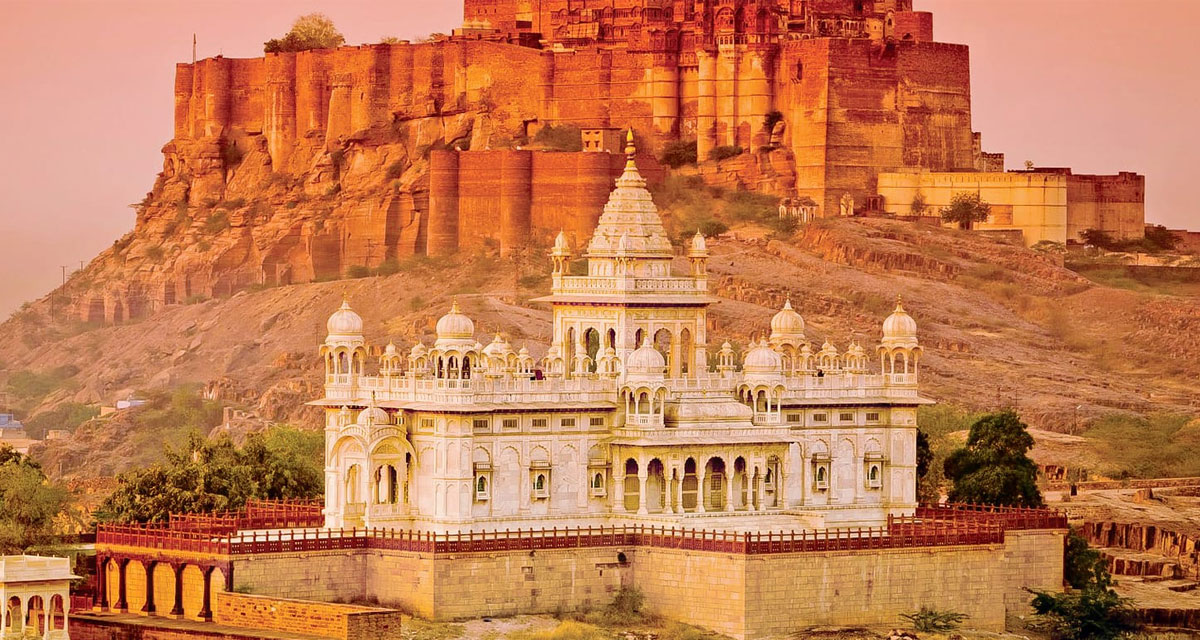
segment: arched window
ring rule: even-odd
[[[823,489],[827,488],[827,472],[825,466],[817,466],[816,477],[816,483],[817,489]]]
[[[599,490],[603,489],[604,485],[604,479],[602,473],[596,472],[593,477],[591,486],[593,490]]]
[[[481,476],[477,479],[476,488],[477,493],[483,494],[487,494],[487,479],[483,476]]]
[[[869,479],[872,481],[877,481],[879,474],[879,470],[878,466],[872,465],[869,472]]]

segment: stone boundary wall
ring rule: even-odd
[[[216,624],[233,627],[295,633],[350,640],[400,639],[403,615],[398,611],[341,604],[233,593],[219,593],[216,599],[213,620]]]
[[[171,628],[146,625],[131,625],[117,619],[109,619],[71,614],[70,634],[71,640],[261,640],[261,636],[251,631],[243,633],[231,633],[223,631],[211,630]]]
[[[952,546],[814,551],[760,555],[645,546],[572,548],[436,554],[377,549],[320,554],[292,553],[253,556],[236,560],[235,577],[256,592],[281,596],[303,592],[305,598],[348,601],[368,600],[442,620],[603,607],[622,586],[635,586],[644,593],[649,610],[746,640],[789,634],[810,626],[856,624],[899,624],[899,615],[926,605],[967,613],[972,628],[1002,630],[1007,615],[1025,612],[1030,598],[1024,588],[1060,590],[1065,529],[1008,530],[1002,542]]]

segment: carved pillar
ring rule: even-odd
[[[181,563],[173,567],[174,573],[174,599],[173,606],[169,614],[172,618],[182,618],[184,614],[183,603],[183,593],[184,573],[186,565]]]
[[[707,474],[705,468],[697,468],[697,475],[698,480],[697,491],[697,504],[696,513],[706,513],[706,507],[705,503],[708,492],[707,487]]]
[[[210,566],[202,569],[203,581],[202,606],[199,612],[199,616],[206,621],[212,621],[211,598],[211,578],[215,567]]]
[[[638,481],[639,485],[639,504],[637,513],[643,515],[648,513],[647,504],[647,488],[648,472],[645,465],[639,465]]]
[[[96,562],[97,572],[96,595],[94,605],[94,610],[99,611],[103,611],[108,608],[107,577],[108,563],[109,559],[104,556],[98,556]]]
[[[669,514],[674,513],[675,493],[675,488],[676,482],[674,469],[664,467],[664,492],[663,499],[664,513]]]
[[[754,481],[755,507],[757,511],[763,511],[765,507],[764,502],[764,474],[760,473],[756,473]]]
[[[624,489],[625,475],[614,475],[613,481],[614,487],[614,498],[613,511],[617,513],[625,513],[625,493]]]
[[[123,613],[128,612],[126,584],[127,567],[130,561],[127,557],[118,561],[118,599],[114,606],[115,609]]]
[[[145,576],[145,603],[142,609],[142,613],[148,616],[153,616],[156,610],[154,599],[154,573],[157,562],[155,561],[144,562]]]
[[[735,511],[733,483],[734,475],[730,473],[727,466],[727,469],[722,478],[724,482],[724,486],[726,497],[725,511]]]

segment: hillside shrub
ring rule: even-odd
[[[230,221],[228,211],[221,209],[213,212],[205,218],[204,229],[205,233],[209,235],[216,235],[230,228]]]
[[[396,180],[402,176],[405,168],[405,163],[401,159],[387,166],[386,173],[386,178],[389,180]]]
[[[371,270],[367,267],[363,265],[350,265],[346,271],[346,277],[354,279],[369,277],[371,274]]]
[[[984,416],[972,424],[965,447],[956,450],[944,461],[944,473],[953,484],[949,494],[950,501],[993,505],[1033,507],[1043,506],[1043,500],[1037,485],[1037,466],[1027,455],[1034,443],[1027,426],[1014,411],[1006,410]]]
[[[64,365],[40,373],[28,370],[16,371],[10,375],[7,384],[9,393],[19,400],[39,400],[55,391],[70,387],[72,378],[79,374],[78,366],[70,365]]]
[[[237,146],[236,142],[227,140],[222,143],[221,148],[221,156],[224,166],[228,168],[236,166],[240,164],[244,158],[244,152]]]
[[[1058,593],[1030,591],[1035,595],[1031,603],[1036,615],[1032,628],[1048,633],[1055,640],[1112,640],[1125,637],[1141,628],[1131,601],[1121,597],[1110,589],[1093,586],[1084,589]]]
[[[1092,443],[1102,463],[1097,471],[1103,475],[1116,478],[1134,477],[1139,478],[1187,477],[1200,475],[1200,419],[1190,415],[1163,412],[1143,416],[1114,413],[1103,416],[1094,422],[1084,435]]]
[[[709,156],[709,160],[716,161],[721,161],[738,156],[744,153],[744,149],[740,146],[733,145],[717,146],[711,150]]]
[[[143,253],[144,257],[152,262],[161,262],[165,256],[165,250],[163,246],[159,245],[154,245],[146,248]]]
[[[582,134],[580,129],[572,125],[547,125],[538,130],[532,141],[534,145],[538,145],[554,151],[575,152],[582,151]]]
[[[72,431],[83,423],[99,415],[99,408],[74,402],[68,402],[59,405],[51,410],[40,413],[25,422],[26,431],[33,439],[44,439],[49,430],[65,430]]]
[[[698,149],[696,140],[681,140],[669,142],[665,146],[659,160],[665,165],[676,169],[688,165],[695,165],[698,161]]]

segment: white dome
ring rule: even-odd
[[[782,310],[775,314],[771,321],[772,338],[797,338],[802,340],[804,338],[805,324],[802,316],[793,309],[789,298],[786,302]]]
[[[915,321],[904,309],[899,299],[895,311],[883,322],[883,337],[885,341],[917,341],[917,325]]]
[[[470,340],[474,334],[474,324],[468,317],[460,312],[456,300],[452,305],[450,312],[440,318],[436,325],[436,332],[439,340],[451,339],[456,340]]]
[[[356,423],[361,426],[366,426],[370,424],[379,425],[386,425],[391,423],[389,414],[384,410],[376,406],[372,406],[359,412]]]
[[[556,237],[553,248],[555,255],[564,255],[569,253],[569,245],[564,231],[560,231]]]
[[[746,373],[755,374],[778,374],[782,368],[782,356],[767,345],[765,340],[754,345],[752,349],[747,353],[743,363],[743,368]]]
[[[511,346],[498,334],[495,334],[493,341],[483,348],[482,352],[485,356],[492,357],[502,357],[512,352]]]
[[[663,376],[666,365],[666,361],[662,354],[650,345],[648,340],[644,340],[642,346],[630,353],[626,360],[625,367],[627,374],[647,374]]]
[[[330,336],[361,336],[363,328],[363,321],[361,317],[353,311],[346,300],[344,299],[341,307],[330,316],[327,322],[327,331]]]
[[[702,233],[698,229],[691,241],[690,251],[691,255],[702,255],[707,253],[706,241]]]
[[[384,351],[384,356],[393,356],[398,355],[397,347],[393,342],[389,342]]]
[[[423,356],[427,354],[427,349],[423,343],[418,342],[411,348],[410,353],[410,357],[414,358]]]

